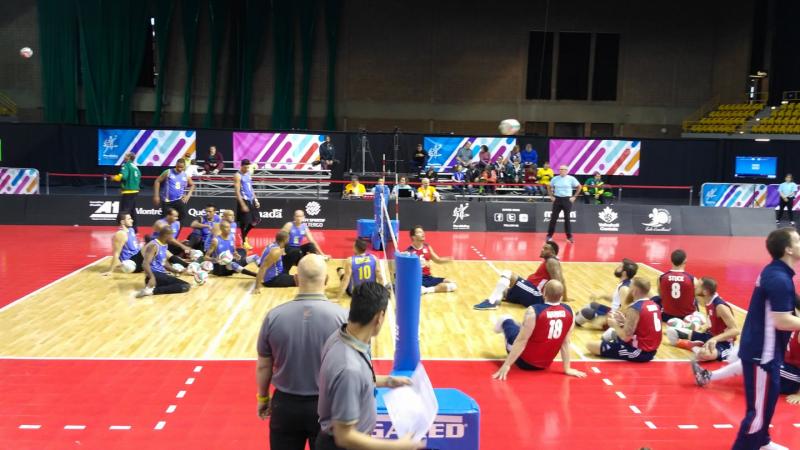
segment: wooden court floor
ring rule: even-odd
[[[260,295],[251,294],[252,278],[238,275],[227,278],[211,277],[205,285],[193,287],[188,293],[135,299],[134,294],[143,284],[143,275],[118,273],[108,277],[100,276],[108,261],[103,260],[41,290],[0,312],[0,329],[4,330],[0,348],[0,357],[219,359],[250,359],[255,357],[256,340],[263,318],[270,309],[293,298],[296,288],[262,289]],[[496,359],[505,357],[503,338],[492,331],[495,319],[507,313],[521,320],[524,310],[521,306],[505,304],[493,311],[474,311],[471,306],[487,297],[497,280],[497,270],[507,269],[526,277],[539,263],[492,261],[458,261],[432,267],[435,274],[458,282],[458,290],[452,293],[424,295],[421,301],[420,341],[422,357],[426,359]],[[609,294],[617,283],[612,273],[616,263],[581,262],[564,262],[563,266],[571,305],[576,311],[588,304],[589,294]],[[374,344],[373,355],[377,358],[392,358],[394,349],[393,328],[394,314],[390,312],[388,322]],[[600,332],[577,329],[573,334],[572,357],[590,359],[584,354],[585,342],[600,339]],[[689,352],[669,346],[665,338],[656,359],[688,359]],[[331,260],[328,264],[330,279],[327,296],[334,297],[339,287],[335,271],[341,260]],[[640,263],[639,275],[649,278],[654,286],[659,271]],[[744,314],[736,309],[736,321],[743,322]],[[343,300],[342,306],[347,307],[349,300]]]

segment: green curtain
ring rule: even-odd
[[[39,30],[40,34],[40,51],[42,74],[42,92],[44,107],[44,120],[50,122],[77,123],[77,58],[78,52],[77,15],[76,6],[74,0],[39,0],[38,5]]]
[[[335,111],[336,99],[335,95],[336,91],[336,68],[338,53],[338,48],[339,30],[341,19],[343,5],[341,0],[327,0],[325,13],[326,31],[328,50],[328,66],[327,89],[326,116],[325,130],[336,130],[336,118]]]
[[[155,8],[154,12],[156,41],[157,61],[157,71],[158,75],[156,80],[155,99],[155,105],[152,124],[159,127],[161,121],[162,103],[163,92],[166,80],[168,55],[172,17],[175,8],[175,4],[174,0],[159,0],[155,2]]]
[[[190,125],[191,113],[192,87],[197,43],[197,37],[200,9],[200,0],[182,0],[182,23],[183,39],[186,61],[186,72],[184,92],[184,101],[183,112],[181,120],[181,125],[186,126]]]
[[[300,129],[308,129],[310,84],[312,67],[312,60],[314,44],[316,11],[318,3],[318,0],[300,0],[298,3],[300,23],[300,32],[302,63],[302,71],[300,93],[300,110],[296,123],[296,127]]]
[[[226,25],[226,14],[228,10],[227,2],[224,0],[209,0],[209,15],[211,38],[210,79],[210,83],[208,97],[208,105],[206,115],[203,124],[204,127],[212,127],[214,122],[213,118],[216,101],[218,77],[218,68],[221,48],[224,41]]]
[[[293,0],[273,0],[273,32],[275,55],[274,75],[275,79],[272,118],[272,129],[287,129],[292,128],[292,124],[294,101],[294,58],[295,8]]]
[[[147,8],[142,6],[141,1],[131,0],[77,0],[78,10],[78,26],[80,37],[81,70],[86,108],[87,123],[95,125],[127,125],[131,123],[130,104],[136,85],[141,66],[147,29]]]

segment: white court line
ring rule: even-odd
[[[629,405],[629,407],[634,414],[641,414],[641,410],[637,407],[634,405]]]
[[[132,426],[128,425],[113,425],[109,427],[109,430],[131,430]]]
[[[186,385],[192,385],[194,383],[195,379],[196,378],[187,378],[187,380],[185,382]]]
[[[577,354],[580,360],[585,361],[588,359],[585,356],[580,350],[574,343],[570,342],[569,345],[572,350]]]
[[[159,421],[154,427],[155,430],[160,430],[164,428],[166,424],[166,422],[164,421]]]
[[[41,425],[35,424],[23,424],[18,426],[19,429],[40,429],[41,427]]]
[[[241,312],[246,304],[248,304],[251,298],[254,287],[251,287],[242,297],[234,309],[229,316],[227,320],[211,342],[205,354],[205,357],[209,357],[216,352],[222,340],[226,335],[229,328],[237,317]]]
[[[196,362],[205,361],[253,362],[256,358],[235,358],[213,357],[93,357],[71,356],[59,356],[55,357],[47,356],[30,356],[0,355],[0,360],[37,360],[48,361],[52,360],[73,361],[186,361]],[[494,361],[504,361],[506,358],[459,358],[437,357],[426,357],[423,355],[422,360],[427,361],[446,361],[469,362]],[[603,359],[592,359],[588,358],[584,361],[594,364],[604,364],[608,363],[615,364],[620,363],[624,364],[628,362],[623,360]],[[648,364],[657,363],[673,363],[677,362],[684,363],[691,360],[687,358],[685,359],[655,359],[648,362]],[[380,361],[393,361],[392,357],[375,357],[371,360]]]
[[[193,371],[193,372],[198,373],[202,371],[203,367],[204,366],[196,366]]]
[[[655,429],[657,428],[655,424],[653,422],[649,421],[644,421],[645,425],[650,429]]]
[[[166,413],[169,414],[173,413],[176,410],[177,406],[175,405],[169,405],[167,409],[166,408]]]
[[[688,424],[684,425],[678,425],[678,428],[681,429],[698,429],[700,428],[696,425],[691,424]]]
[[[84,425],[65,425],[64,428],[66,430],[82,430],[86,429],[86,426]]]
[[[614,385],[613,384],[610,379],[606,378],[605,378],[602,380],[606,385],[610,386]]]
[[[102,257],[63,276],[58,278],[47,284],[15,300],[0,308],[0,312],[2,312],[21,302],[50,287],[75,275],[84,270],[99,263],[106,259],[106,257]]]
[[[620,399],[626,399],[626,397],[624,393],[620,391],[616,391],[615,395],[616,394]]]
[[[598,374],[601,373],[600,369],[596,367],[592,366],[594,367],[591,367],[591,369],[594,373]]]
[[[731,429],[735,427],[731,424],[712,424],[713,428],[718,429]]]
[[[795,426],[793,427],[800,428],[800,423],[796,423],[792,425]]]
[[[176,398],[184,398],[186,394],[186,391],[184,390],[182,390],[177,393]]]

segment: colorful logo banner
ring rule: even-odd
[[[472,162],[479,162],[478,154],[482,145],[486,145],[489,149],[492,162],[501,161],[513,148],[518,143],[515,137],[451,137],[425,136],[423,146],[428,153],[428,166],[433,168],[438,172],[445,172],[454,167],[457,161],[458,151],[468,142],[472,143],[471,149],[473,153]]]
[[[780,203],[780,196],[778,190],[779,184],[771,184],[767,186],[766,195],[766,199],[765,203],[758,206],[765,206],[769,208],[775,208],[777,209]],[[792,206],[792,210],[800,210],[800,195],[796,195]]]
[[[324,139],[324,135],[312,134],[274,133],[233,132],[234,167],[238,167],[241,159],[248,159],[253,163],[257,163],[260,168],[284,170],[305,170],[310,171],[319,169],[311,163],[319,160],[319,148]]]
[[[551,139],[549,145],[549,158],[551,166],[557,169],[560,165],[568,165],[569,173],[575,175],[592,175],[598,172],[603,175],[615,175],[634,176],[639,174],[641,147],[641,141],[568,139]]]
[[[768,197],[767,189],[767,185],[762,184],[742,183],[703,183],[701,190],[701,206],[714,207],[763,207]]]
[[[187,155],[194,155],[196,148],[196,132],[192,130],[99,129],[98,130],[98,165],[105,166],[117,166],[122,164],[124,155],[129,152],[136,154],[136,164],[142,166],[173,166],[177,160]]]
[[[0,167],[0,194],[39,194],[39,173],[37,169],[14,168],[6,168]]]

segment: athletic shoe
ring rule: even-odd
[[[690,362],[695,378],[696,384],[699,386],[704,386],[708,384],[711,380],[711,375],[709,371],[701,367],[694,357]]]
[[[574,242],[574,239],[570,237],[571,238],[567,238],[567,242],[571,244],[575,243]]]
[[[760,447],[761,450],[789,450],[788,447],[783,446],[774,442],[775,441],[770,441],[769,443],[765,445]]]
[[[676,342],[675,346],[682,349],[691,351],[693,349],[697,347],[703,347],[703,341],[692,341],[685,339],[680,339]]]
[[[251,246],[247,240],[245,240],[242,245],[242,248],[249,251],[250,249],[251,251],[253,247]]]
[[[507,315],[501,315],[496,321],[494,327],[494,331],[497,335],[498,334],[503,332],[502,324],[507,320],[513,320],[513,316],[505,314]]]
[[[153,294],[154,289],[145,287],[136,294],[136,298],[141,298],[147,296],[152,296]]]
[[[672,327],[667,327],[666,334],[668,339],[671,345],[676,346],[680,340],[688,340],[690,336],[686,331],[678,328]]]
[[[546,238],[546,242],[550,242],[553,241],[553,237],[551,236],[547,236]]]
[[[498,305],[496,303],[492,303],[489,299],[486,299],[480,303],[474,305],[472,309],[479,310],[492,310],[497,309]]]

